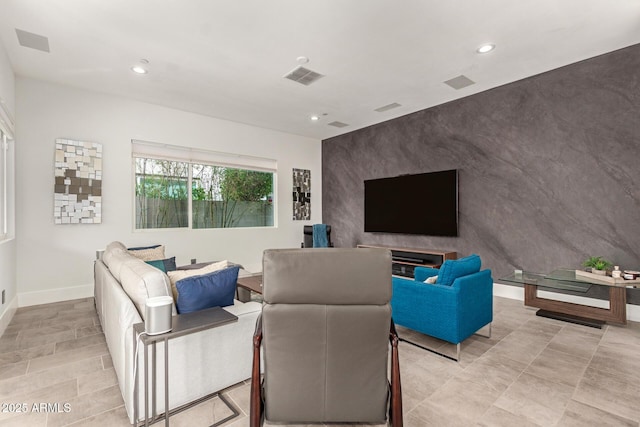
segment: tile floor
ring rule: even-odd
[[[600,330],[537,317],[534,310],[523,307],[520,301],[496,298],[491,339],[474,336],[463,343],[461,361],[457,363],[402,342],[400,350],[405,426],[640,426],[640,323],[631,323],[625,327],[607,326]],[[0,426],[128,426],[128,420],[104,338],[91,298],[19,309],[0,340],[0,403],[6,411],[11,403],[27,404],[27,414],[0,411]],[[194,427],[208,425],[228,415],[228,409],[216,398],[171,417],[171,425]],[[225,393],[241,411],[241,417],[226,423],[231,427],[248,427],[249,381],[226,389]],[[452,345],[400,328],[401,336],[453,355]],[[39,408],[42,403],[59,403],[59,407]]]

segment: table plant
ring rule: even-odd
[[[604,259],[600,256],[590,256],[587,260],[583,262],[583,266],[586,267],[591,268],[591,272],[596,274],[605,275],[607,269],[611,268],[612,264],[611,262]]]

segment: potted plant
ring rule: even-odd
[[[606,260],[599,256],[591,256],[587,260],[583,262],[583,266],[591,268],[591,272],[597,274],[602,275],[606,275],[606,270],[612,267],[612,263]]]

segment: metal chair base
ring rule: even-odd
[[[456,355],[455,357],[448,355],[414,342],[408,340],[403,338],[399,338],[399,341],[405,342],[412,345],[435,354],[453,361],[460,362],[460,355],[461,343],[456,343]],[[490,338],[492,330],[492,323],[489,323],[489,330],[488,335],[484,335],[477,332],[473,335],[478,335],[485,338]]]

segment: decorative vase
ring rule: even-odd
[[[621,278],[622,276],[622,272],[619,268],[619,266],[614,266],[614,270],[612,270],[612,277],[615,278]]]

